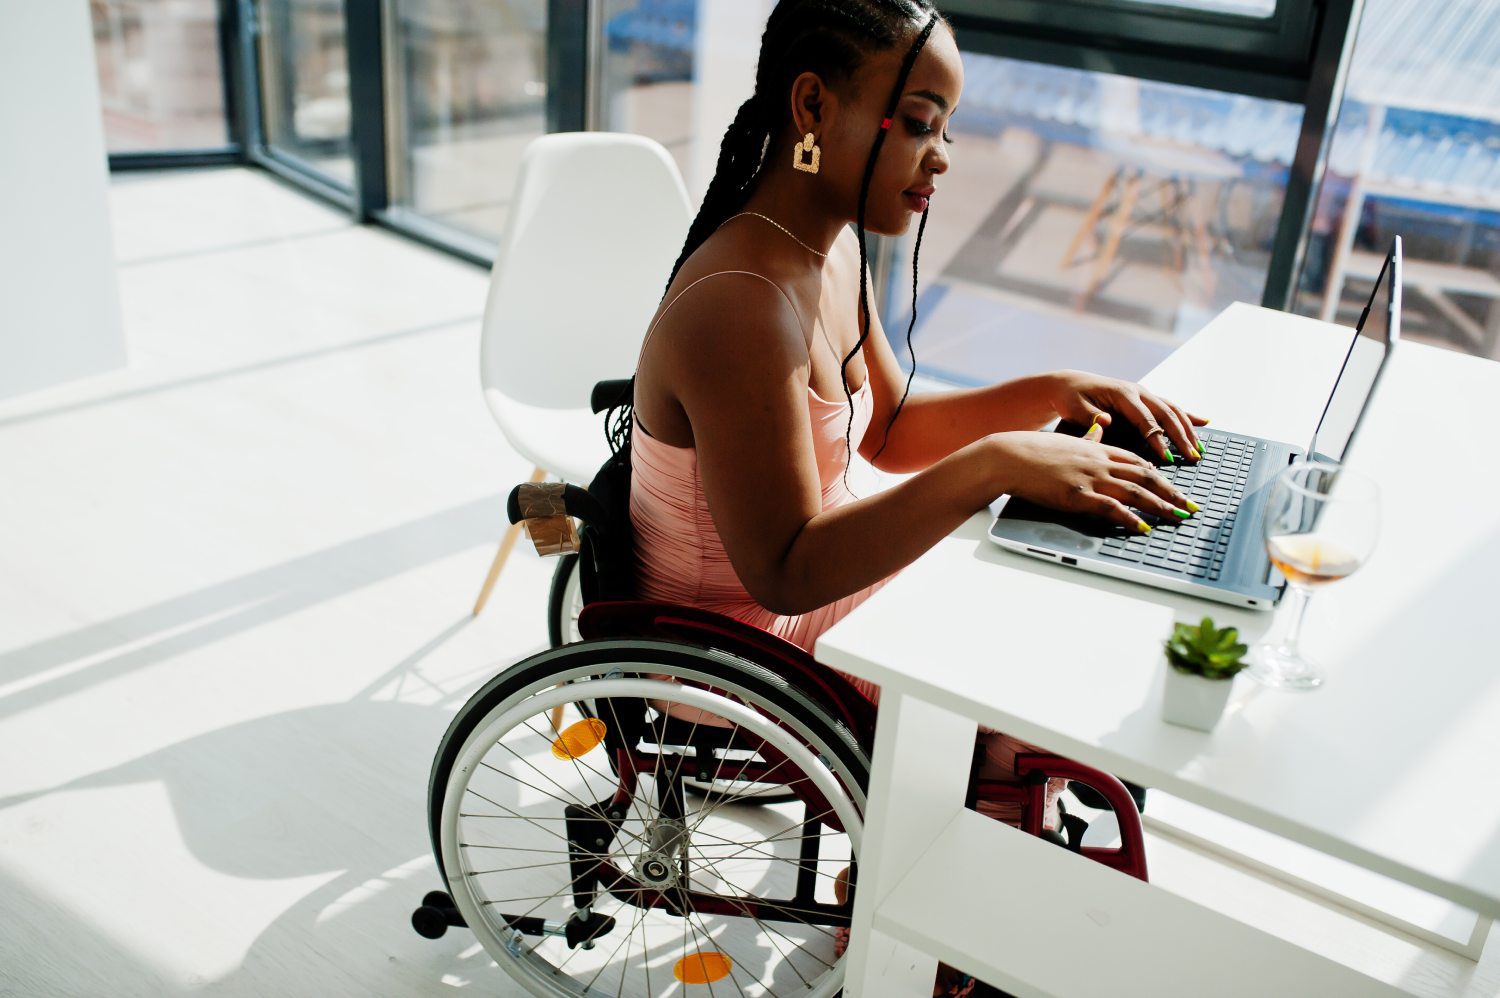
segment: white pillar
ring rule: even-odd
[[[0,399],[124,366],[126,355],[107,195],[109,178],[88,4],[75,0],[0,0],[0,183]]]

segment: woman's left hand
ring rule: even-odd
[[[1202,446],[1193,428],[1207,424],[1207,419],[1197,416],[1133,383],[1077,371],[1060,371],[1051,374],[1050,403],[1061,418],[1086,426],[1096,422],[1108,426],[1116,414],[1129,420],[1163,461],[1174,461],[1168,449],[1170,441],[1179,453],[1195,461],[1200,459]]]

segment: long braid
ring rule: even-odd
[[[715,172],[666,285],[668,290],[686,261],[729,218],[742,209],[749,198],[788,112],[777,103],[799,73],[812,69],[827,78],[851,79],[868,52],[893,48],[912,22],[925,15],[929,18],[906,55],[885,117],[892,117],[911,69],[941,15],[928,0],[780,0],[770,15],[762,38],[755,92],[739,109],[723,138]],[[867,283],[868,257],[865,223],[866,205],[877,159],[887,133],[880,129],[866,164],[859,195],[860,305],[865,311],[859,341],[841,364],[840,376],[850,411],[846,437],[845,481],[852,456],[853,398],[848,386],[847,368],[868,338],[872,314]],[[633,408],[629,391],[623,401],[608,412],[606,432],[614,453],[629,445]],[[905,393],[886,427],[886,438],[907,397]],[[921,228],[916,251],[920,252]]]
[[[852,393],[848,385],[847,370],[854,357],[858,355],[869,336],[873,311],[868,292],[868,259],[866,221],[868,195],[879,155],[888,134],[888,127],[882,126],[878,131],[861,180],[857,220],[860,255],[860,271],[859,306],[862,311],[861,331],[858,340],[841,364],[841,379],[850,410],[846,433],[846,462],[844,480],[846,486],[853,453],[852,432],[855,415]],[[906,54],[883,116],[886,122],[893,118],[900,101],[904,87],[917,58],[938,22],[938,15],[933,13]],[[886,428],[886,438],[906,397],[905,393]],[[928,213],[924,210],[922,225],[924,229]],[[913,302],[913,324],[915,320],[915,296]]]
[[[744,205],[758,176],[771,135],[769,116],[764,113],[762,98],[757,93],[741,105],[722,141],[714,175],[699,211],[691,225],[682,250],[673,267],[667,283],[668,289],[685,262],[722,223]]]
[[[930,209],[924,210],[919,226],[912,260],[912,309],[906,337],[906,343],[911,365],[903,394],[886,425],[881,446],[869,463],[874,464],[888,445],[890,431],[901,412],[909,393],[916,371],[916,361],[912,337],[917,318],[918,275],[920,251],[929,215]]]
[[[724,135],[714,175],[699,211],[691,225],[683,248],[673,267],[666,286],[668,291],[684,263],[721,224],[745,203],[758,175],[770,137],[770,124],[758,92],[742,104]],[[618,402],[606,411],[605,434],[612,454],[618,455],[632,442],[634,403],[634,375],[630,387]]]

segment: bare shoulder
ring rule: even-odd
[[[730,270],[679,276],[665,302],[651,343],[667,357],[684,359],[695,372],[720,362],[739,363],[759,355],[773,362],[782,356],[805,363],[806,352],[800,315],[783,289],[767,276],[748,270]]]
[[[733,410],[766,399],[776,388],[793,382],[808,383],[809,364],[801,316],[779,285],[759,272],[727,266],[721,269],[695,257],[676,278],[663,304],[637,374],[636,409],[655,435],[678,446],[694,445],[709,419],[747,417]]]

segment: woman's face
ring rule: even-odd
[[[873,175],[866,208],[866,230],[891,236],[907,233],[913,219],[922,214],[949,165],[947,126],[960,98],[965,77],[956,41],[946,25],[939,24],[933,31],[905,83]],[[905,46],[871,57],[860,70],[858,91],[842,104],[824,149],[823,164],[840,202],[851,205],[851,216],[857,216],[860,182],[906,52]]]

